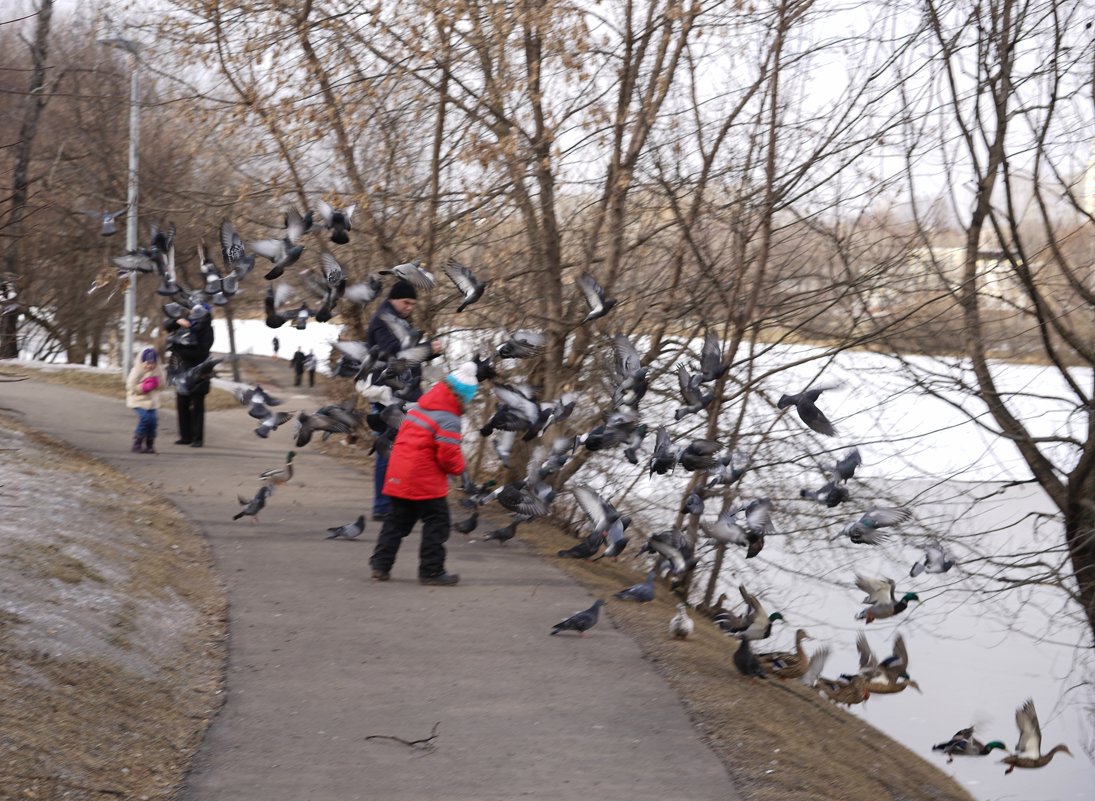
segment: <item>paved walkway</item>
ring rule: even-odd
[[[379,527],[371,521],[359,541],[325,541],[325,528],[348,522],[370,507],[372,478],[307,448],[299,449],[293,482],[278,488],[257,523],[232,521],[237,493],[250,496],[258,486],[257,473],[280,464],[291,445],[291,425],[260,441],[243,408],[209,414],[204,449],[174,446],[174,415],[162,412],[159,456],[128,453],[134,414],[118,401],[31,380],[0,386],[0,405],[18,413],[27,422],[163,490],[207,534],[230,600],[227,701],[208,734],[182,796],[185,801],[415,801],[543,799],[615,801],[737,799],[720,761],[700,741],[675,695],[642,657],[636,644],[605,620],[586,638],[548,635],[552,623],[592,603],[588,593],[516,542],[505,549],[464,542],[458,533],[450,543],[449,569],[463,576],[457,588],[426,588],[415,581],[417,533],[411,535],[387,584],[369,582],[367,561]],[[428,737],[437,724],[433,750],[426,751],[369,735],[390,735],[412,740]],[[315,407],[317,399],[293,396],[288,389],[284,408]]]

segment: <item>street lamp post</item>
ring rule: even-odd
[[[139,101],[139,44],[131,40],[116,37],[98,40],[102,44],[124,50],[133,56],[131,72],[127,207],[126,228],[126,252],[135,252],[138,245],[138,187]],[[134,345],[134,330],[136,307],[136,271],[130,271],[124,302],[122,365],[123,382],[127,377],[132,366]]]

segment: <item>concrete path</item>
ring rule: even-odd
[[[0,403],[25,421],[161,489],[207,534],[230,601],[227,701],[208,734],[182,796],[185,801],[419,801],[540,799],[613,801],[738,799],[720,762],[699,739],[675,695],[642,657],[636,644],[605,620],[585,638],[547,635],[553,623],[593,602],[590,594],[516,542],[503,549],[465,540],[457,533],[450,542],[448,568],[463,578],[456,588],[427,588],[416,584],[418,532],[408,538],[388,584],[370,582],[367,563],[380,524],[371,522],[358,541],[326,541],[324,529],[351,521],[371,506],[371,477],[307,448],[298,450],[293,481],[277,489],[257,523],[232,521],[238,494],[250,496],[259,485],[257,473],[280,464],[291,445],[291,425],[260,441],[243,408],[207,415],[206,448],[175,447],[175,415],[162,412],[158,456],[128,453],[135,414],[118,401],[31,380],[0,385]],[[437,726],[432,750],[368,736],[389,735],[411,741],[428,737]],[[318,406],[316,397],[295,396],[285,389],[286,409]]]

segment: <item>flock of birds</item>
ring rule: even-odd
[[[773,532],[775,505],[769,498],[737,499],[734,489],[750,469],[748,460],[714,440],[702,438],[674,442],[665,424],[644,423],[639,409],[651,383],[651,368],[627,335],[613,335],[608,407],[601,423],[586,431],[562,433],[581,398],[573,391],[547,400],[527,381],[500,379],[499,363],[517,363],[542,355],[548,344],[547,333],[518,329],[488,355],[476,354],[479,381],[491,383],[496,404],[478,434],[489,439],[501,463],[511,472],[518,439],[532,452],[516,481],[478,483],[466,473],[461,484],[469,514],[453,526],[469,536],[479,525],[479,508],[493,503],[510,513],[510,522],[481,538],[502,543],[514,537],[521,523],[550,516],[558,494],[569,493],[586,518],[578,544],[558,552],[559,557],[594,561],[621,556],[632,540],[631,518],[566,468],[577,453],[621,449],[625,460],[653,477],[679,469],[694,475],[681,512],[695,517],[704,536],[713,544],[756,558]],[[342,299],[365,307],[380,295],[383,275],[406,281],[425,292],[435,288],[434,277],[418,260],[394,266],[349,286],[346,269],[328,250],[320,253],[319,272],[301,270],[290,285],[285,272],[302,258],[304,234],[321,227],[334,244],[346,244],[354,207],[341,211],[321,202],[316,213],[286,212],[282,237],[245,243],[226,219],[219,234],[224,269],[218,269],[199,245],[203,287],[195,292],[181,288],[174,264],[173,231],[154,229],[151,246],[116,260],[119,269],[158,273],[165,314],[181,317],[200,298],[224,306],[260,256],[270,261],[265,308],[267,325],[274,329],[291,321],[302,329],[309,318],[328,320]],[[858,640],[858,670],[831,678],[822,677],[830,652],[824,645],[809,655],[802,646],[808,634],[798,629],[794,652],[754,650],[783,618],[781,611],[769,612],[743,584],[738,589],[744,606],[736,611],[725,607],[726,593],[711,608],[697,607],[715,626],[739,641],[731,661],[746,677],[796,679],[833,702],[858,705],[874,694],[892,694],[920,686],[910,677],[908,652],[901,634],[895,638],[892,655],[877,660],[862,633]],[[368,428],[373,432],[370,453],[388,454],[417,386],[418,366],[435,356],[429,342],[404,319],[388,314],[383,318],[401,345],[396,353],[383,352],[368,342],[347,340],[332,343],[339,353],[333,374],[353,380],[361,393],[380,386],[389,388],[394,401],[371,413],[356,408],[356,399],[296,413],[295,448],[305,448],[315,433],[357,440]],[[616,592],[616,600],[642,603],[654,600],[659,577],[666,577],[672,590],[686,596],[687,579],[698,563],[696,543],[677,527],[647,536],[634,555],[651,555],[651,566],[643,581]],[[683,362],[675,367],[680,404],[673,413],[674,422],[711,408],[718,394],[712,386],[731,370],[715,333],[707,333],[694,368]],[[920,599],[915,591],[899,592],[894,579],[856,575],[855,586],[866,594],[856,618],[868,623],[898,616]],[[843,525],[839,535],[857,545],[878,546],[913,515],[906,507],[875,506]],[[1031,700],[1018,710],[1019,744],[1004,760],[1009,769],[1041,767],[1068,748],[1062,745],[1042,754],[1039,723]],[[863,459],[856,447],[828,468],[822,487],[801,490],[800,499],[836,508],[850,499],[849,483]],[[263,439],[294,418],[259,385],[237,393],[257,425],[254,433]],[[837,431],[818,403],[829,385],[781,396],[777,409],[793,409],[804,425],[826,437]],[[292,479],[294,451],[290,450],[284,464],[260,474],[261,486],[252,498],[238,497],[242,508],[233,518],[257,517],[276,487]],[[480,300],[487,285],[463,264],[451,259],[442,268],[460,294],[458,313]],[[603,317],[617,305],[591,275],[584,272],[576,282],[589,309],[575,327]],[[935,748],[949,757],[984,755],[1003,745],[999,740],[981,745],[969,727]],[[932,544],[909,570],[909,576],[948,572],[955,564],[940,544]],[[574,631],[583,636],[596,625],[605,600],[599,598],[592,606],[557,623],[549,633]],[[688,638],[696,628],[683,597],[668,627],[673,638]],[[329,539],[356,539],[366,528],[363,514],[354,521],[327,529]],[[715,517],[705,516],[711,498],[722,498]],[[650,433],[655,440],[648,456],[639,455]],[[303,288],[309,298],[289,303],[288,297]]]

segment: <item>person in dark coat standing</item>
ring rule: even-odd
[[[404,319],[410,318],[417,303],[417,292],[414,286],[402,279],[393,284],[384,302],[378,307],[367,328],[365,339],[367,344],[377,346],[386,354],[396,354],[401,348],[400,340],[383,318],[385,313]],[[375,461],[374,480],[374,497],[372,513],[374,520],[384,520],[389,512],[392,505],[383,490],[389,458],[378,454]],[[411,386],[400,394],[402,398],[409,401],[416,401],[423,394],[420,385],[422,374],[420,365],[415,365],[411,370]],[[434,355],[441,353],[440,343],[432,342]],[[373,413],[379,412],[379,406],[374,404]]]
[[[291,364],[294,374],[294,386],[301,386],[304,369],[305,356],[299,346],[291,359]]]
[[[278,337],[274,336],[272,340],[272,344],[273,356],[276,360],[280,347],[280,342]]]
[[[202,447],[204,439],[204,412],[205,396],[209,393],[211,385],[209,378],[189,381],[188,372],[208,359],[214,342],[214,335],[209,304],[199,304],[192,307],[189,317],[165,322],[165,329],[169,332],[167,348],[172,355],[172,373],[175,383],[179,438],[174,444]]]
[[[387,581],[401,543],[420,519],[423,525],[419,557],[418,577],[421,584],[453,587],[460,578],[445,571],[446,543],[450,532],[450,518],[447,500],[448,477],[464,473],[465,464],[461,448],[461,416],[477,390],[477,366],[473,361],[462,364],[422,396],[408,411],[393,444],[384,485],[391,507],[378,538],[370,563],[374,581]]]
[[[315,375],[317,367],[317,360],[312,350],[304,359],[304,368],[308,374],[309,387],[315,387]]]

